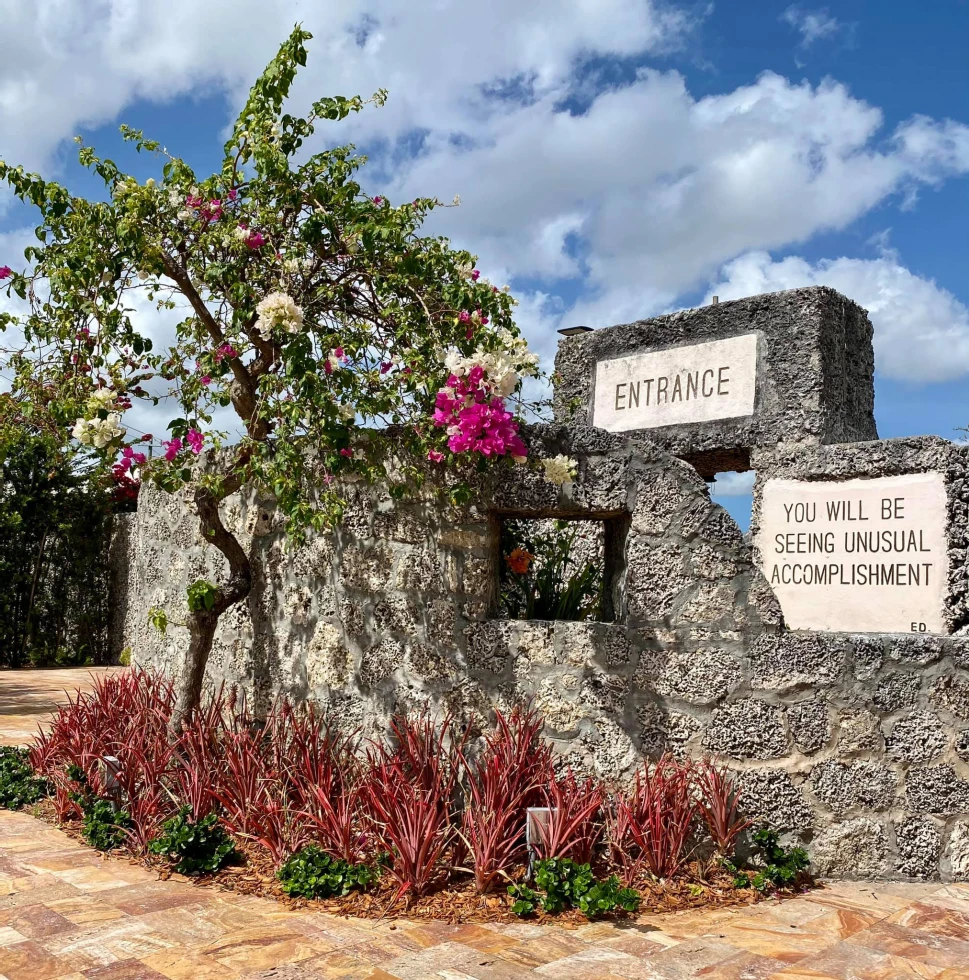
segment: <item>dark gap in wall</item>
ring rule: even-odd
[[[622,612],[621,586],[625,564],[624,555],[628,516],[585,518],[563,517],[525,517],[498,515],[497,589],[493,618],[517,619],[614,622]]]
[[[750,449],[746,447],[728,447],[681,455],[681,458],[692,465],[703,479],[708,483],[715,478],[717,474],[731,472],[742,473],[750,470]]]

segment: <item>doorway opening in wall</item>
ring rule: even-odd
[[[503,619],[550,620],[614,622],[618,603],[618,568],[627,521],[622,518],[591,519],[533,518],[505,516],[499,518],[498,590],[496,616]]]
[[[708,481],[711,499],[725,509],[739,526],[745,537],[749,534],[752,514],[753,496],[753,487],[757,471],[748,470],[743,472],[717,472],[712,482]]]

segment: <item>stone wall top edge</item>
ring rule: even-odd
[[[815,480],[833,477],[844,478],[924,471],[954,462],[969,462],[969,444],[958,443],[936,435],[902,437],[862,442],[788,446],[753,450],[751,463],[760,475],[759,479],[784,476]]]
[[[698,318],[715,316],[719,319],[727,319],[733,314],[746,311],[750,307],[761,308],[767,305],[785,305],[797,300],[837,301],[856,308],[860,313],[867,316],[867,310],[845,295],[830,287],[824,286],[810,286],[753,295],[712,305],[693,307],[642,319],[595,329],[593,332],[563,339],[560,343],[563,349],[571,347],[583,349],[592,344],[599,347],[618,337],[624,332],[632,330],[641,331],[645,329],[690,321]],[[671,338],[666,346],[675,347],[683,343],[696,343],[696,338]],[[745,331],[751,329],[750,324],[743,323]]]

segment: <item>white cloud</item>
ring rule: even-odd
[[[756,476],[756,472],[752,470],[742,473],[732,472],[717,474],[715,482],[711,489],[711,495],[714,500],[721,497],[727,497],[746,496],[752,493]]]
[[[915,274],[901,264],[896,253],[887,250],[877,259],[840,258],[823,260],[814,265],[796,255],[775,261],[767,252],[757,251],[740,256],[723,267],[722,280],[709,291],[724,300],[767,292],[816,284],[834,287],[867,309],[873,324],[876,366],[882,375],[904,381],[925,382],[950,380],[969,374],[969,311],[963,303],[932,280]]]
[[[56,162],[62,141],[82,125],[111,121],[135,100],[225,92],[234,105],[297,19],[316,35],[293,99],[300,108],[319,95],[391,90],[387,108],[369,110],[320,134],[328,142],[350,139],[376,147],[365,183],[372,192],[407,200],[417,193],[462,198],[462,206],[436,214],[429,228],[482,255],[481,269],[498,284],[511,281],[520,297],[519,320],[548,365],[561,322],[601,326],[661,312],[740,255],[782,249],[848,225],[885,202],[915,203],[919,189],[969,171],[969,126],[919,115],[886,133],[882,113],[833,79],[812,87],[769,72],[731,91],[695,99],[678,72],[643,69],[628,83],[597,91],[578,67],[591,58],[642,57],[684,42],[695,25],[685,13],[645,0],[496,0],[485,10],[455,0],[402,4],[394,0],[323,0],[306,6],[296,0],[172,0],[162,5],[144,0],[0,0],[0,156],[44,169]],[[912,318],[901,311],[925,308],[918,331],[933,352],[962,336],[964,308],[948,294],[884,256],[873,264],[847,259],[792,270],[794,279],[856,270],[841,288],[874,310],[882,370],[896,372]],[[933,354],[918,371],[926,378],[962,373],[962,360]],[[799,13],[799,23],[813,39],[832,32],[827,15]],[[767,281],[782,277],[768,257],[759,264]],[[417,133],[424,142],[417,157],[405,150]],[[568,108],[579,92],[583,111]],[[871,293],[887,302],[876,312]]]
[[[780,19],[798,31],[801,35],[801,42],[806,48],[820,39],[840,34],[846,26],[829,14],[826,8],[812,11],[805,10],[797,5],[792,5],[785,9]]]

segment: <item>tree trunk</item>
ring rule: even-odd
[[[219,496],[201,487],[195,490],[195,503],[199,517],[202,537],[224,555],[229,565],[229,575],[227,581],[219,586],[212,609],[190,612],[188,622],[190,641],[178,687],[176,703],[172,719],[172,729],[177,732],[189,719],[200,703],[205,670],[220,617],[231,606],[247,598],[252,589],[252,576],[249,558],[239,542],[223,525],[219,511],[220,501],[239,488],[239,481],[229,481]]]
[[[42,533],[28,599],[27,610],[24,625],[24,632],[21,653],[21,663],[26,661],[30,632],[30,623],[33,611],[36,592],[44,562],[44,556],[49,529],[49,525],[44,528]]]

